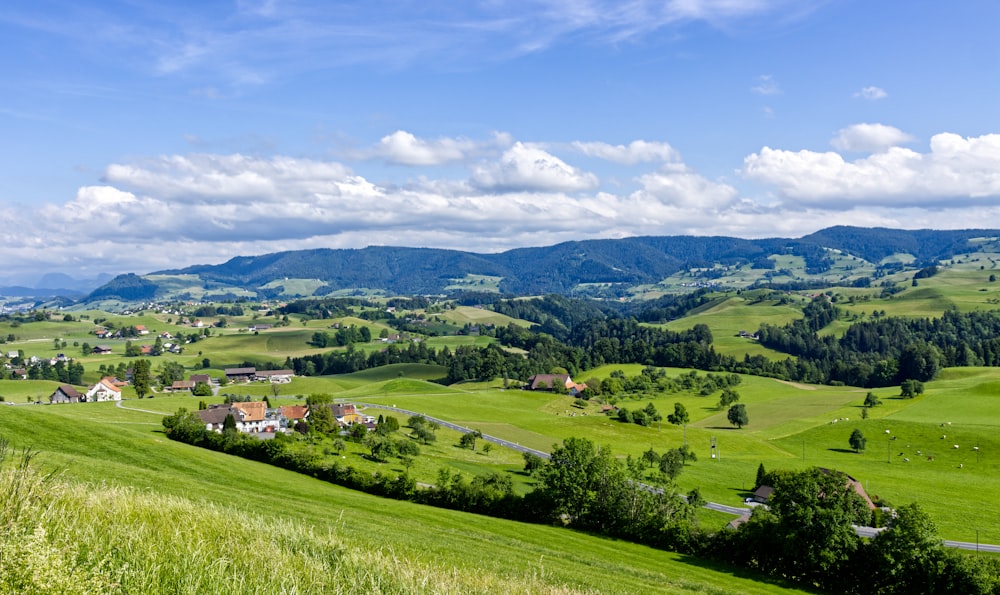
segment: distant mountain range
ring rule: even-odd
[[[516,249],[492,255],[430,248],[382,247],[293,251],[234,258],[220,265],[201,265],[143,275],[120,275],[91,293],[85,301],[112,299],[128,301],[158,299],[169,294],[182,297],[254,295],[260,297],[319,295],[362,289],[394,294],[441,294],[465,290],[487,290],[519,295],[621,292],[637,287],[662,283],[667,278],[682,276],[718,282],[734,270],[751,271],[762,278],[833,282],[870,276],[882,268],[917,268],[972,251],[1000,252],[1000,230],[905,230],[837,226],[800,238],[745,239],[726,237],[668,236],[566,242],[552,246]]]
[[[80,299],[97,288],[113,279],[113,275],[103,274],[91,279],[77,279],[62,273],[48,273],[31,286],[20,284],[11,284],[7,285],[0,281],[0,296],[11,298],[32,298],[40,300],[48,298],[59,297],[68,298],[72,300]]]

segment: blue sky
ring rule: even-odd
[[[102,272],[145,272],[287,249],[381,245],[427,246],[486,252],[579,239],[653,235],[799,236],[835,224],[913,228],[996,227],[1000,208],[1000,47],[995,30],[1000,4],[992,1],[720,0],[606,1],[602,0],[327,2],[270,0],[199,2],[12,0],[0,12],[0,227],[6,263],[0,281],[29,282],[50,271],[82,278]]]

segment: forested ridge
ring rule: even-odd
[[[513,295],[570,294],[584,284],[607,284],[626,287],[658,282],[678,272],[695,268],[746,265],[765,269],[774,267],[770,255],[792,255],[804,258],[806,274],[823,274],[831,268],[831,249],[875,263],[896,253],[913,254],[918,265],[938,261],[970,249],[969,239],[1000,237],[997,230],[961,230],[953,231],[872,229],[840,226],[826,229],[802,238],[745,239],[728,237],[652,236],[607,240],[572,241],[544,247],[519,248],[491,255],[440,249],[376,246],[359,249],[318,249],[236,257],[220,265],[199,265],[157,272],[163,275],[197,274],[205,283],[240,287],[269,296],[263,285],[287,278],[316,279],[325,283],[318,293],[364,288],[382,290],[394,295],[446,293],[456,280],[475,275],[501,278],[499,292]],[[145,299],[152,296],[148,288],[137,286],[134,280],[120,277],[95,291],[88,299],[115,297],[123,299]]]

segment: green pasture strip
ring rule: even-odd
[[[506,326],[510,324],[526,327],[531,326],[531,322],[511,317],[485,308],[479,308],[467,306],[459,306],[453,309],[434,314],[442,319],[450,322],[459,326],[466,324],[492,324],[496,326]]]
[[[697,324],[706,324],[712,332],[714,349],[721,354],[742,358],[746,354],[753,355],[762,355],[774,359],[786,359],[787,355],[762,346],[754,340],[738,336],[740,331],[754,334],[764,323],[776,326],[782,326],[794,320],[802,317],[801,309],[793,305],[778,305],[773,302],[763,302],[750,305],[744,298],[734,296],[703,311],[670,322],[663,326],[669,330],[677,331],[690,329]]]

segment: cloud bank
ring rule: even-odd
[[[65,202],[0,214],[0,234],[12,273],[57,270],[85,275],[100,272],[149,271],[224,261],[230,257],[294,249],[380,245],[426,246],[484,252],[582,239],[671,234],[732,235],[744,237],[797,236],[831,225],[952,228],[980,226],[1000,215],[1000,134],[964,137],[951,133],[935,134],[924,152],[891,144],[913,142],[910,136],[888,125],[860,124],[839,130],[832,144],[846,152],[864,148],[877,151],[852,161],[839,153],[765,148],[746,157],[736,180],[707,178],[696,170],[666,141],[640,140],[618,145],[594,141],[551,143],[516,141],[501,133],[485,139],[424,139],[403,130],[387,134],[351,163],[276,155],[268,157],[204,153],[168,155],[108,165],[99,183],[82,187]],[[407,177],[419,166],[420,177],[374,181],[355,171],[369,161],[390,159]],[[606,169],[641,167],[644,171],[612,182],[583,167],[596,162]],[[740,189],[748,181],[764,190],[757,196]]]

